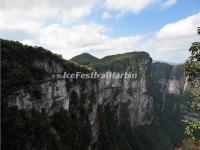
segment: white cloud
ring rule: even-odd
[[[70,23],[90,14],[92,10],[95,6],[97,2],[97,0],[72,0],[74,1],[68,0],[36,0],[32,1],[28,0],[1,0],[0,3],[0,30],[4,30],[6,29],[13,30],[11,29],[18,30],[25,30],[30,32],[34,32],[43,26],[46,25],[46,22],[55,22]]]
[[[112,15],[110,13],[106,12],[104,12],[102,16],[102,19],[108,19],[112,18]]]
[[[196,34],[197,28],[200,24],[200,13],[197,14],[192,16],[187,17],[174,23],[171,23],[166,25],[158,32],[156,36],[161,39],[166,38],[168,39],[173,38],[173,39],[175,38],[188,37],[193,35]]]
[[[36,45],[40,45],[51,50],[55,53],[57,53],[62,54],[64,58],[68,59],[74,56],[84,52],[90,52],[98,57],[102,57],[108,55],[126,52],[129,51],[133,51],[133,48],[137,47],[137,43],[143,39],[143,36],[140,35],[123,37],[117,38],[113,38],[109,36],[106,35],[106,33],[109,29],[108,27],[101,25],[93,23],[85,25],[87,24],[72,26],[74,27],[66,27],[56,24],[51,25],[40,30],[40,31],[37,36],[38,38],[34,40],[28,39],[22,42],[27,44],[29,43]]]
[[[163,60],[182,62],[189,56],[189,52],[188,50],[193,42],[198,41],[199,41],[199,37],[197,34],[197,28],[200,24],[200,13],[197,14],[186,18],[185,18],[174,23],[168,24],[161,28],[160,31],[156,33],[155,37],[152,42],[151,47],[151,48],[155,49],[155,53],[153,54],[152,54],[155,59],[159,59]]]
[[[41,29],[37,34],[35,39],[27,39],[22,42],[34,45],[39,45],[49,49],[58,54],[62,54],[64,58],[68,59],[74,56],[84,52],[88,52],[98,57],[102,57],[108,55],[127,52],[137,50],[147,51],[154,59],[175,62],[184,62],[189,55],[189,51],[188,50],[192,42],[199,40],[196,31],[197,26],[199,26],[200,22],[200,12],[198,14],[185,18],[174,23],[167,24],[161,28],[158,32],[149,34],[139,35],[134,35],[116,38],[107,35],[109,28],[106,26],[94,23],[78,25],[70,27],[67,27],[57,24],[50,25]]]
[[[42,29],[40,34],[40,38],[39,40],[42,45],[49,46],[50,48],[66,50],[74,50],[74,51],[85,48],[90,47],[94,45],[97,45],[106,41],[107,39],[107,37],[103,35],[100,34],[108,29],[104,26],[96,24],[83,25],[79,25],[68,28],[57,24],[54,24]]]
[[[172,6],[172,5],[176,4],[177,0],[165,0],[165,1],[162,5],[163,8],[167,8]]]
[[[22,44],[33,46],[35,45],[33,43],[32,40],[27,39],[20,42],[24,43]]]
[[[117,0],[105,0],[104,5],[106,10],[113,11],[119,12],[118,13],[116,17],[117,19],[124,15],[126,13],[130,13],[137,14],[146,9],[154,4],[155,4],[162,7],[163,8],[168,8],[175,4],[176,4],[177,0],[121,0],[115,1]]]
[[[70,58],[82,52],[87,51],[91,51],[98,54],[99,57],[105,56],[105,55],[113,53],[117,53],[120,51],[125,51],[129,50],[133,48],[135,43],[143,37],[139,36],[134,36],[115,38],[106,35],[106,31],[108,30],[108,27],[98,24],[93,23],[87,24],[82,24],[69,26],[65,23],[71,23],[75,20],[79,19],[91,13],[91,11],[100,0],[73,0],[75,1],[67,0],[36,0],[32,1],[26,0],[2,0],[0,3],[0,31],[4,31],[3,37],[11,39],[13,33],[14,40],[17,40],[16,36],[19,32],[21,38],[19,40],[25,44],[42,46],[51,50],[56,53],[60,53],[66,58]],[[108,18],[113,17],[107,12],[104,13],[104,18]],[[9,35],[5,34],[9,32]],[[104,53],[100,52],[104,50]]]
[[[183,19],[174,23],[168,24],[163,27],[156,33],[140,35],[132,35],[116,38],[114,38],[108,35],[109,28],[106,26],[94,23],[73,25],[70,26],[66,23],[70,23],[85,16],[90,14],[95,5],[98,0],[73,0],[75,1],[67,0],[37,0],[33,1],[23,0],[0,0],[0,30],[3,38],[9,37],[9,39],[19,40],[25,44],[42,46],[51,50],[56,53],[62,54],[64,58],[68,59],[83,52],[90,52],[98,57],[102,57],[108,55],[127,52],[135,50],[141,50],[149,52],[154,59],[170,61],[182,62],[189,56],[188,48],[190,47],[191,43],[198,40],[196,33],[196,29],[200,24],[200,13]],[[122,1],[106,0],[105,2],[107,9],[117,10],[122,15],[128,11],[135,13],[138,13],[156,1],[154,0],[128,0]],[[101,18],[105,18],[113,17],[108,12],[106,9]],[[168,0],[164,2],[173,5],[172,1]]]
[[[113,0],[106,0],[105,3],[105,7],[110,10],[115,10],[121,12],[127,12],[138,13],[145,8],[154,2],[156,1],[154,0],[117,0],[119,1]]]

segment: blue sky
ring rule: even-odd
[[[189,0],[191,1],[186,0],[182,0],[178,2],[173,6],[167,9],[162,9],[155,6],[154,7],[150,9],[150,8],[140,13],[135,15],[131,14],[130,13],[126,15],[119,20],[115,22],[114,23],[114,19],[109,23],[107,24],[113,27],[116,31],[120,31],[117,33],[120,37],[122,33],[122,35],[135,34],[139,34],[149,32],[156,32],[166,24],[176,22],[176,21],[197,13],[200,11],[200,1],[196,0]]]
[[[179,63],[183,63],[189,55],[188,49],[192,42],[199,40],[199,38],[196,34],[196,30],[197,26],[200,26],[200,0],[125,0],[121,1],[117,0],[56,0],[37,0],[33,1],[27,0],[0,0],[0,37],[11,40],[17,40],[25,44],[41,46],[50,50],[55,53],[62,54],[64,58],[69,59],[76,55],[84,52],[88,52],[100,58],[108,55],[133,51],[147,51],[153,59]]]

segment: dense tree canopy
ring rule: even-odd
[[[193,88],[193,96],[195,100],[193,101],[192,106],[192,107],[195,112],[199,112],[200,110],[200,42],[194,42],[189,50],[191,52],[191,56],[188,59],[185,65],[185,69],[187,77],[188,77],[188,81],[189,81]],[[200,120],[194,121],[190,121],[188,120],[186,121],[187,125],[186,130],[186,134],[187,134],[193,138],[195,140],[200,140]],[[200,27],[198,27],[198,33],[200,36]]]

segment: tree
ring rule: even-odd
[[[192,107],[193,111],[198,112],[199,114],[200,110],[200,42],[194,42],[189,50],[191,52],[191,56],[188,59],[185,64],[185,69],[186,75],[188,78],[188,80],[192,87],[194,100],[192,103]],[[199,119],[195,121],[187,120],[185,121],[187,125],[185,131],[187,135],[191,136],[193,140],[197,141],[200,140],[200,119]],[[198,27],[198,35],[200,35],[200,27]]]

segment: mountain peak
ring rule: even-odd
[[[84,64],[93,63],[99,62],[99,59],[92,55],[88,53],[83,53],[81,54],[76,56],[69,60],[71,60],[71,61]]]

